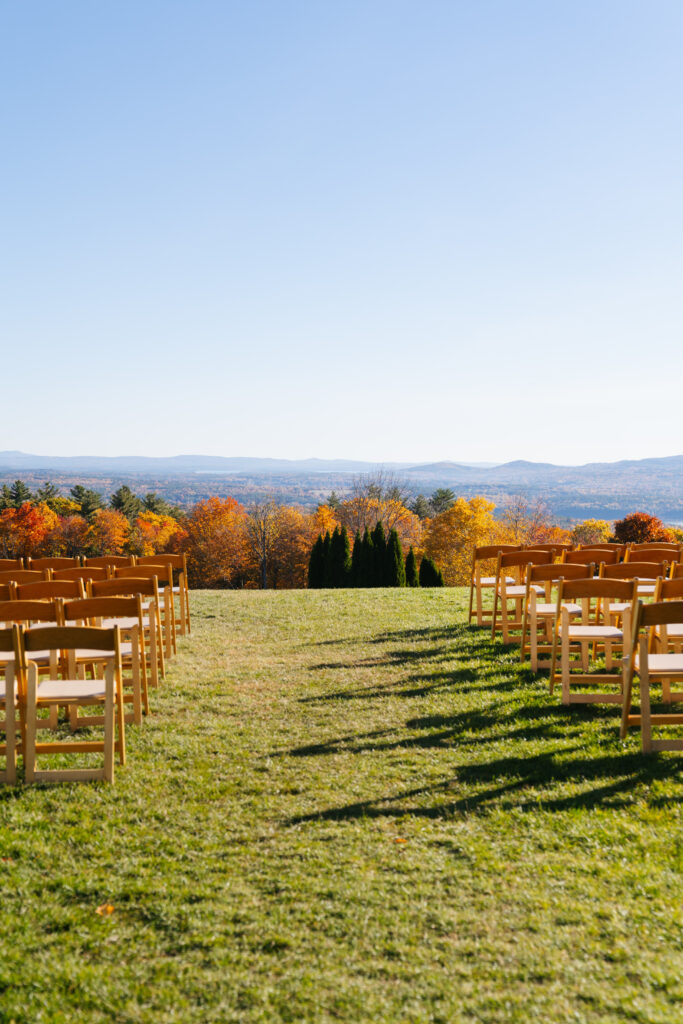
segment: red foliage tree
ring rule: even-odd
[[[660,518],[641,512],[635,512],[615,522],[614,527],[615,540],[620,543],[649,543],[658,541],[667,542],[673,542],[673,535],[664,526]]]

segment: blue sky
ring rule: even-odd
[[[502,461],[517,458],[571,463],[683,453],[678,391],[683,377],[683,4],[660,0],[515,0],[315,0],[115,0],[7,1],[0,5],[0,71],[3,147],[0,333],[3,340],[5,411],[0,447],[53,454],[205,454],[410,460]]]

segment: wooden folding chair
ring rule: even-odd
[[[636,580],[620,580],[589,577],[578,580],[561,580],[558,586],[556,613],[554,625],[550,675],[550,693],[552,694],[558,678],[557,667],[559,661],[563,704],[584,703],[620,703],[622,675],[613,671],[615,654],[628,654],[630,649],[632,614],[636,597]],[[573,691],[572,686],[618,685],[619,693],[606,693],[602,691]],[[613,601],[620,602],[625,608],[622,614],[623,624],[620,629],[613,622],[609,603]],[[565,605],[581,603],[581,623],[574,622]],[[595,663],[599,655],[604,655],[605,672],[589,671],[591,661]],[[572,672],[578,665],[580,672]]]
[[[67,599],[75,599],[85,597],[85,589],[82,579],[68,580],[53,580],[21,584],[13,586],[15,600],[53,600],[57,598]]]
[[[660,636],[659,627],[653,626],[653,635],[654,645],[649,649],[656,653],[674,653],[683,654],[683,620],[679,622],[667,622],[665,633]],[[656,603],[667,601],[683,601],[683,575],[672,579],[659,579],[654,599]]]
[[[62,625],[61,604],[58,599],[44,600],[13,600],[0,603],[0,622],[6,626],[19,625],[23,628],[28,628],[35,625],[46,626]],[[50,653],[46,650],[34,652],[33,659],[40,671],[48,671],[50,663]],[[57,727],[58,715],[57,708],[53,708],[49,721],[44,726],[53,729]]]
[[[120,639],[118,627],[99,629],[95,627],[51,627],[30,629],[20,634],[20,652],[19,671],[25,694],[25,734],[24,755],[26,782],[50,782],[98,780],[114,781],[114,751],[118,751],[120,764],[125,764],[125,727],[121,681]],[[78,740],[37,742],[39,712],[43,709],[57,709],[59,705],[83,707],[99,707],[103,709],[104,734],[101,740]],[[99,752],[103,754],[103,763],[101,768],[55,768],[38,770],[36,766],[37,756],[44,755]],[[74,651],[86,649],[107,655],[104,678],[82,679],[76,673]],[[38,650],[50,651],[50,679],[39,680],[37,668],[31,656]],[[60,679],[60,666],[64,654],[67,661],[67,675]]]
[[[144,616],[140,595],[125,597],[101,597],[72,600],[64,603],[64,620],[67,625],[93,625],[102,628],[118,627],[123,638],[120,645],[122,672],[123,704],[132,704],[132,711],[126,715],[126,722],[138,724],[142,721],[142,713],[149,714],[147,675],[147,660],[145,644]],[[99,666],[104,658],[99,652],[80,649],[74,652],[75,662],[79,675],[84,674],[88,666]],[[153,649],[152,657],[157,653]]]
[[[521,650],[521,661],[525,661],[528,637],[530,654],[530,667],[535,673],[540,669],[550,668],[550,660],[540,661],[539,655],[550,655],[552,651],[552,629],[557,607],[552,591],[556,588],[561,579],[580,579],[593,575],[594,565],[569,564],[562,563],[547,565],[531,565],[527,567]],[[581,615],[581,605],[571,604],[567,606],[570,616]],[[544,593],[538,593],[542,586]]]
[[[88,597],[137,596],[148,599],[148,606],[143,608],[144,617],[143,624],[145,639],[149,645],[150,684],[154,687],[158,687],[159,675],[165,677],[165,664],[163,638],[159,608],[159,593],[157,576],[149,578],[138,578],[112,579],[100,581],[93,581],[88,584]]]
[[[521,550],[521,545],[500,544],[474,547],[470,581],[469,610],[468,624],[471,625],[474,614],[474,605],[476,599],[476,618],[478,626],[485,626],[492,618],[493,612],[492,608],[485,608],[483,600],[486,591],[495,589],[496,583],[496,575],[481,575],[487,568],[486,563],[496,562],[499,554]],[[511,577],[510,584],[515,582]]]
[[[552,565],[554,552],[533,549],[510,552],[502,552],[498,555],[495,579],[494,601],[492,619],[492,641],[496,637],[499,606],[502,637],[503,642],[507,644],[515,642],[521,643],[523,624],[523,610],[527,589],[524,582],[526,570],[529,565]],[[514,611],[511,615],[509,601],[514,601]],[[538,588],[539,596],[544,594],[544,587]],[[511,584],[507,582],[512,578],[515,582]]]
[[[641,598],[654,597],[658,578],[666,576],[669,563],[665,561],[649,562],[633,561],[610,565],[600,564],[599,577],[608,579],[637,580],[637,595]],[[618,607],[614,606],[613,611],[618,611]]]
[[[676,751],[683,750],[683,739],[652,739],[652,725],[663,726],[683,725],[683,711],[677,712],[651,713],[651,683],[660,683],[662,687],[662,704],[683,703],[683,692],[671,692],[671,683],[683,683],[683,653],[652,653],[652,647],[666,641],[667,625],[683,623],[683,600],[670,600],[646,605],[642,602],[638,602],[633,628],[633,649],[630,657],[624,659],[623,673],[624,677],[621,731],[621,739],[625,738],[630,727],[640,725],[642,749],[644,753],[667,750]],[[640,713],[634,713],[632,709],[633,682],[635,674],[639,675],[640,689]]]
[[[26,568],[34,570],[42,570],[47,569],[56,570],[80,567],[81,562],[79,557],[60,557],[50,557],[28,558]]]
[[[13,785],[16,781],[16,763],[19,732],[16,717],[19,704],[14,665],[19,654],[19,626],[15,624],[11,628],[0,629],[0,667],[2,674],[0,681],[0,708],[4,716],[0,721],[0,729],[4,734],[4,741],[0,746],[0,755],[4,755],[5,761],[4,770],[0,770],[0,782]]]
[[[615,564],[619,562],[621,551],[613,548],[588,547],[572,551],[563,553],[562,562],[565,564],[585,564],[594,563],[595,565],[606,564]]]
[[[169,554],[165,553],[151,556],[144,556],[137,559],[136,565],[169,565],[177,572],[178,586],[172,586],[172,594],[179,597],[179,615],[176,619],[176,629],[179,628],[182,636],[191,632],[189,593],[187,565],[187,559],[185,554]]]
[[[554,556],[559,558],[562,554],[573,550],[575,546],[573,543],[547,542],[549,543],[530,543],[522,546],[522,550],[531,550],[552,552]]]
[[[163,618],[159,618],[163,625],[164,649],[166,658],[170,659],[177,649],[175,618],[173,594],[173,567],[169,561],[162,564],[146,565],[137,564],[133,567],[116,567],[113,571],[113,579],[151,579],[156,578],[158,582],[159,596],[163,605]],[[162,607],[158,607],[159,615]]]

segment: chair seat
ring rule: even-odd
[[[601,639],[610,640],[623,640],[623,632],[619,628],[602,625],[578,625],[576,626],[569,626],[568,635],[570,639],[580,639],[597,640]],[[559,633],[562,634],[561,628]]]
[[[6,682],[4,678],[0,678],[0,702],[6,703],[7,693]],[[14,694],[16,700],[16,681],[14,684]]]
[[[122,631],[130,630],[140,625],[140,622],[136,616],[127,617],[124,616],[116,618],[107,618],[102,620],[102,628],[112,628],[118,625]],[[142,623],[143,627],[149,627],[149,618],[143,618]]]
[[[683,676],[683,654],[648,654],[648,664],[650,675],[654,676],[665,675]],[[636,653],[635,660],[635,665],[637,671],[639,667],[639,657]]]
[[[497,585],[497,578],[494,576],[490,576],[488,577],[481,577],[479,582],[481,586],[486,586],[491,587]],[[512,577],[506,577],[506,584],[511,585],[515,584],[515,579]],[[176,587],[173,592],[178,592]]]
[[[37,700],[61,700],[65,701],[72,700],[84,700],[91,698],[95,700],[104,699],[106,691],[105,680],[101,679],[81,680],[68,679],[64,680],[46,680],[39,682],[37,690]]]
[[[112,658],[114,652],[110,652],[94,649],[77,649],[74,653],[77,661],[82,661],[86,662],[95,661],[105,661]],[[120,645],[120,652],[122,658],[130,657],[132,652],[132,644],[128,642],[122,642]]]
[[[511,598],[526,597],[526,585],[516,585],[506,587],[506,597]],[[532,586],[530,589],[535,592],[539,596],[544,596],[545,592],[544,588],[536,586]]]
[[[549,616],[554,616],[556,612],[557,606],[555,602],[548,603],[544,602],[536,604],[536,611],[538,615]],[[580,605],[569,603],[563,603],[562,607],[567,609],[570,615],[574,615],[581,614],[582,610]]]

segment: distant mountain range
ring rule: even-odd
[[[531,499],[542,498],[557,517],[567,520],[593,517],[614,519],[635,510],[649,511],[670,522],[683,522],[683,455],[577,466],[565,466],[519,460],[500,464],[474,464],[445,461],[422,464],[313,459],[293,460],[187,455],[164,458],[132,456],[109,457],[89,456],[52,457],[0,451],[0,484],[22,477],[32,488],[51,478],[65,494],[74,483],[81,482],[109,494],[124,482],[139,492],[153,490],[184,506],[211,495],[230,495],[246,503],[267,496],[307,506],[318,504],[333,490],[343,497],[353,476],[382,469],[395,472],[413,494],[430,494],[438,488],[450,488],[461,496],[484,495],[500,506],[511,495],[523,493]]]
[[[92,456],[46,456],[29,454],[18,451],[2,451],[0,455],[0,472],[30,470],[50,470],[60,473],[100,473],[108,476],[112,475],[137,473],[144,474],[185,475],[191,473],[234,473],[254,475],[332,473],[362,473],[377,470],[380,464],[364,461],[339,459],[333,460],[316,459],[290,460],[267,458],[231,457],[196,455],[183,455],[167,457],[121,456],[114,457]],[[414,467],[410,462],[381,464],[386,469],[405,471]],[[488,467],[494,464],[465,463],[459,468]]]

